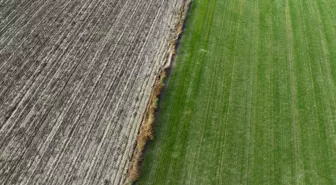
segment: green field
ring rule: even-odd
[[[332,0],[193,0],[188,21],[179,51],[160,106],[159,114],[155,123],[155,139],[150,142],[145,154],[138,184],[158,185],[169,184],[173,185],[180,184],[200,185],[215,184],[231,185],[240,184],[310,184],[314,185],[327,184],[336,184],[336,16],[336,2]]]

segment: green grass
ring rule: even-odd
[[[336,85],[336,2],[331,0],[194,0],[187,25],[168,86],[160,105],[160,112],[154,127],[155,140],[150,142],[146,152],[138,184],[150,184],[154,185],[169,184],[200,184],[259,184],[336,184]]]

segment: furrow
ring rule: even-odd
[[[66,119],[62,122],[67,122],[71,121],[68,119],[73,119],[74,114],[73,116],[72,114],[72,116],[67,118],[66,116]],[[64,129],[66,128],[62,128],[62,130],[56,132],[60,133],[59,132],[61,133],[65,131]],[[79,100],[76,101],[77,104],[82,102],[83,100],[79,99]],[[96,68],[100,69],[102,67],[96,66],[98,67],[93,67],[91,68],[98,69]],[[81,113],[77,115],[76,115],[75,119],[78,119],[78,116],[82,114]],[[51,141],[54,142],[55,142],[60,139],[60,138],[59,139],[58,137],[54,139],[58,139],[55,141]],[[72,107],[76,108],[78,107],[74,105],[76,104],[73,105],[72,106]],[[58,144],[61,144],[67,140],[65,140]],[[90,73],[90,76],[95,75],[93,72],[91,75]],[[88,96],[84,96],[83,98],[89,98],[88,97]],[[74,120],[74,124],[75,123],[79,120]],[[55,144],[54,144],[49,145],[55,147]],[[71,134],[73,131],[73,130],[69,130]],[[86,103],[85,103],[83,105],[85,108],[86,104]],[[98,63],[97,63],[96,65],[102,65]],[[89,81],[87,82],[85,83],[92,83]],[[104,48],[104,50],[107,49],[109,48]],[[56,157],[58,158],[58,154]],[[91,76],[89,79],[92,78]],[[84,99],[84,101],[85,102],[86,100]],[[51,163],[53,164],[56,162]],[[95,78],[98,79],[100,78]],[[80,100],[81,100],[82,101],[78,101]],[[67,125],[70,126],[72,125]],[[102,52],[101,50],[100,52]],[[79,108],[78,110],[80,110]],[[56,137],[57,135],[58,135],[57,133]]]
[[[47,99],[49,99],[49,94],[43,94],[44,97],[39,97],[39,100],[36,102],[34,102],[33,109],[30,109],[30,112],[28,112],[28,117],[26,117],[22,120],[17,120],[20,121],[21,125],[16,124],[14,125],[19,126],[19,128],[11,127],[17,132],[21,132],[19,131],[23,129],[23,127],[28,127],[27,130],[31,130],[30,129],[32,125],[28,123],[31,121],[34,121],[31,119],[38,119],[43,120],[44,119],[43,117],[40,119],[40,117],[36,115],[38,115],[42,112],[48,112],[48,109],[43,109],[42,107],[45,105],[47,105],[46,100]],[[62,81],[57,81],[57,77],[55,80],[56,80],[50,87],[48,84],[49,88],[49,92],[51,92],[51,94],[55,96],[56,95],[55,91],[58,92],[59,92],[63,89],[57,87],[64,87],[64,84],[66,84],[68,80]],[[71,74],[71,72],[69,72],[75,68],[71,68],[67,71],[61,71],[66,74],[66,73]],[[8,139],[4,141],[6,142],[6,143],[10,141]],[[3,143],[2,147],[7,145],[5,145]],[[35,112],[31,112],[34,110],[35,110]],[[47,114],[44,114],[44,118],[45,116]],[[44,92],[46,90],[45,88]],[[37,126],[35,125],[34,125],[35,127]],[[14,141],[14,139],[11,140]],[[52,102],[51,105],[53,104]]]
[[[48,68],[41,73],[34,81],[34,83],[29,85],[29,89],[26,89],[27,93],[16,103],[18,108],[14,110],[11,114],[7,119],[4,126],[1,129],[2,133],[4,129],[5,129],[12,117],[17,117],[17,119],[24,119],[29,112],[31,115],[31,108],[34,107],[37,100],[46,90],[46,85],[50,90],[55,89],[54,85],[58,84],[57,80],[61,74],[65,72],[63,70],[68,68],[69,63],[63,63],[59,66],[56,65],[60,62],[62,58],[65,54],[65,58],[69,57],[70,53],[79,48],[75,48],[76,44],[72,44],[76,37],[71,37],[72,34],[77,34],[85,24],[79,24],[80,20],[76,25],[80,27],[77,29],[72,29],[68,35],[64,35],[59,39],[63,41],[62,42],[58,49],[61,51],[56,52],[47,58],[45,58]],[[88,16],[81,15],[85,17],[79,18],[85,20],[82,22],[87,22]],[[65,31],[66,33],[71,27],[70,25]],[[14,124],[9,128],[9,132],[13,128]],[[23,112],[17,112],[22,108]],[[79,38],[76,42],[80,42]],[[25,86],[28,86],[26,83]],[[66,51],[70,50],[70,52]]]
[[[130,72],[129,77],[128,77],[126,82],[123,87],[117,88],[119,89],[123,89],[122,93],[121,93],[120,97],[123,97],[126,91],[127,87],[129,86],[130,80],[133,75],[133,73],[135,73],[137,74],[139,70],[136,66],[140,60],[140,56],[141,57],[144,50],[144,48],[143,46],[139,52],[139,54],[135,62],[135,64]],[[96,151],[94,155],[88,171],[86,174],[84,179],[86,180],[88,178],[86,178],[89,173],[90,176],[91,171],[93,168],[95,161],[96,163],[98,152],[101,150],[105,137],[107,137],[108,132],[111,125],[109,123],[106,128],[103,135],[101,141],[97,147]],[[150,25],[148,32],[146,35],[145,39],[142,41],[145,43],[143,43],[145,46],[148,41],[149,36],[152,31],[153,27],[153,25],[156,21],[156,16],[153,21]],[[117,111],[121,101],[119,100],[115,108],[112,112],[112,118],[115,116],[116,112]],[[83,183],[85,184],[86,182],[84,181]],[[155,6],[152,7],[155,8]],[[126,97],[127,95],[127,94],[125,95]],[[127,97],[124,98],[127,99]],[[151,12],[153,11],[148,11]],[[135,70],[138,69],[137,71]]]
[[[47,142],[51,136],[47,134],[50,133],[45,131],[52,130],[53,126],[57,128],[57,124],[54,126],[53,120],[58,120],[55,118],[57,114],[59,115],[58,109],[64,109],[64,107],[68,107],[69,108],[71,106],[64,106],[64,102],[67,100],[58,100],[59,103],[54,106],[52,110],[48,115],[47,121],[49,119],[51,120],[46,123],[50,122],[50,126],[45,126],[45,124],[42,125],[39,129],[39,133],[45,134],[46,135],[38,135],[38,137],[33,139],[37,141],[41,140],[45,141],[47,138]],[[81,83],[74,83],[78,86],[72,88],[69,84],[73,84],[73,82],[77,82],[80,79],[86,79],[81,76],[82,75],[86,76],[87,72],[84,72],[91,68],[92,70],[92,66],[90,67],[84,63],[81,66],[83,65],[85,66],[79,68],[85,68],[76,70],[77,75],[73,76],[70,81],[66,87],[71,90],[67,90],[62,91],[62,95],[60,97],[66,98],[72,95],[73,96],[77,94]],[[101,34],[91,34],[93,35],[89,37],[89,41],[93,41],[98,38],[94,37],[97,36],[103,37],[103,35]],[[36,147],[40,150],[43,150],[39,153],[43,156],[45,149],[44,145],[39,144],[40,146]],[[93,26],[88,25],[87,27],[89,28],[91,27],[95,29],[101,27],[97,26],[97,22],[93,20],[92,22]],[[80,57],[79,60],[87,61],[91,61],[86,57],[85,59]],[[69,101],[73,101],[72,97],[68,100],[66,101],[68,105]],[[32,151],[33,151],[35,147],[30,147]],[[35,158],[34,161],[38,161],[41,160]],[[92,45],[90,50],[95,49]],[[28,151],[27,156],[31,156]],[[72,92],[75,88],[76,93]],[[103,13],[103,15],[108,15],[107,13]],[[55,110],[54,111],[55,107],[60,107]],[[84,53],[86,53],[85,51],[88,49],[84,49]],[[61,119],[59,118],[63,115],[60,115],[58,119]],[[36,162],[36,163],[35,167],[38,163],[39,162]],[[104,9],[105,12],[108,9]],[[28,160],[26,158],[25,162]],[[97,29],[98,33],[100,32]],[[88,35],[91,35],[89,32]]]
[[[57,64],[56,62],[51,62],[50,54],[52,56],[57,54],[57,50],[61,48],[66,44],[70,44],[72,42],[66,43],[67,38],[70,38],[65,35],[68,31],[58,33],[63,35],[60,36],[56,43],[50,43],[39,53],[32,58],[36,60],[27,60],[21,70],[23,70],[23,74],[19,70],[16,78],[20,78],[11,83],[5,82],[11,85],[6,88],[5,87],[1,93],[2,98],[2,106],[6,107],[6,109],[2,110],[0,120],[5,124],[11,116],[11,115],[22,99],[27,91],[30,92],[36,90],[31,88],[34,87],[34,81],[38,79],[42,75],[49,72],[51,68]],[[33,70],[33,74],[27,73],[27,70],[24,69],[25,65]],[[47,30],[38,30],[35,32],[39,35]],[[54,24],[52,23],[48,25],[53,25],[57,27],[61,24],[63,24],[62,22]],[[16,61],[20,62],[20,59],[16,59]],[[42,49],[41,45],[38,49]],[[15,87],[15,90],[10,89]],[[71,14],[67,15],[71,17]],[[34,66],[36,68],[34,71]],[[58,34],[53,35],[57,36]],[[4,125],[0,125],[2,127]],[[70,27],[66,28],[69,29]]]

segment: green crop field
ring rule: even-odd
[[[193,0],[186,28],[174,66],[161,102],[154,130],[155,139],[150,142],[145,154],[138,184],[159,185],[167,184],[196,185],[219,184],[227,185],[244,184],[310,184],[314,185],[329,184],[336,184],[336,37],[336,2],[332,0]]]

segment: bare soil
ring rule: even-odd
[[[178,12],[183,4],[183,0],[84,0],[80,1],[52,0],[41,1],[33,0],[0,0],[0,184],[121,184],[125,181],[140,125],[143,119],[156,79],[166,64],[170,39],[174,33],[178,17]]]

